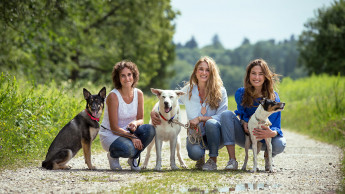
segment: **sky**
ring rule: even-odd
[[[221,42],[226,49],[233,49],[239,47],[245,38],[248,38],[252,44],[262,40],[274,39],[278,42],[288,39],[293,35],[297,38],[306,28],[304,26],[308,19],[315,18],[317,9],[324,7],[328,7],[332,4],[333,0],[171,0],[173,10],[178,10],[182,13],[173,21],[176,26],[176,31],[173,39],[175,43],[180,43],[184,45],[193,35],[198,44],[199,48],[211,44],[213,36],[217,34]]]

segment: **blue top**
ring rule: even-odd
[[[243,120],[248,123],[248,122],[250,118],[255,112],[257,108],[259,105],[258,101],[262,99],[261,98],[257,98],[256,101],[254,99],[253,106],[251,107],[245,107],[240,104],[242,104],[243,96],[245,91],[246,90],[242,87],[238,89],[235,94],[235,100],[237,104],[237,109],[235,112],[236,115],[239,115],[241,120]],[[279,132],[278,133],[278,135],[283,136],[283,134],[281,130],[281,113],[280,111],[270,115],[268,119],[269,119],[272,124],[270,127],[271,130]],[[277,92],[273,92],[275,93],[275,100],[276,102],[280,102],[280,100],[279,96]]]
[[[221,88],[222,98],[217,109],[211,109],[211,108],[208,103],[207,105],[204,101],[202,105],[201,105],[200,100],[199,93],[197,85],[193,85],[192,94],[191,99],[189,99],[189,93],[190,89],[189,84],[184,87],[181,90],[187,93],[179,98],[179,103],[185,105],[185,107],[187,115],[188,120],[191,120],[199,116],[203,116],[201,113],[201,110],[202,106],[206,108],[207,112],[204,116],[209,116],[218,121],[220,121],[220,116],[222,112],[228,109],[228,105],[227,94],[226,89],[223,87]],[[200,122],[199,125],[203,136],[205,132],[204,122]]]

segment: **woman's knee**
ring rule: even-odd
[[[204,156],[204,152],[202,152],[199,150],[189,150],[188,153],[189,158],[195,161],[199,160],[200,159]]]
[[[272,142],[275,144],[271,146],[274,148],[272,150],[272,156],[274,156],[281,153],[285,150],[286,144],[286,139],[284,138],[279,138],[279,140],[277,141]]]
[[[211,130],[219,130],[220,128],[220,124],[217,120],[213,119],[210,119],[206,121],[205,126],[206,130],[210,131]]]
[[[231,120],[232,120],[233,117],[236,117],[236,115],[234,114],[235,113],[229,110],[224,111],[221,115],[221,122],[225,122]]]
[[[150,137],[154,137],[155,135],[155,129],[153,125],[149,124],[145,124],[140,126],[139,126],[137,133],[141,135],[144,135]]]

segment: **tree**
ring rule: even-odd
[[[298,43],[298,49],[300,52],[299,62],[307,69],[309,74],[315,73],[317,74],[326,73],[335,75],[339,72],[344,75],[345,73],[345,1],[341,0],[339,1],[334,1],[330,7],[326,8],[321,8],[317,10],[316,18],[311,19],[305,24],[306,30],[300,35]]]
[[[220,40],[218,35],[216,33],[212,39],[212,46],[216,49],[224,49],[224,48]]]
[[[187,41],[185,45],[185,47],[191,49],[198,48],[198,45],[193,35],[191,39],[192,40]]]
[[[172,41],[175,27],[172,23],[178,13],[172,10],[169,0],[149,0],[141,1],[137,0],[129,1],[124,0],[112,1],[94,1],[90,0],[78,1],[50,0],[22,1],[15,0],[11,1],[0,1],[0,25],[2,29],[0,33],[0,71],[11,69],[22,71],[27,75],[32,75],[38,83],[42,83],[53,76],[56,81],[69,79],[73,80],[86,79],[93,81],[111,82],[110,76],[113,65],[118,61],[126,59],[136,63],[140,71],[140,78],[139,87],[147,90],[151,84],[161,88],[165,82],[161,79],[167,78],[166,74],[175,57],[175,47]]]

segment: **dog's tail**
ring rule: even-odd
[[[63,149],[57,153],[51,158],[48,161],[46,158],[46,160],[42,162],[42,167],[48,169],[46,170],[50,170],[54,169],[54,163],[59,164],[63,162],[65,162],[72,158],[72,151],[69,149]]]

